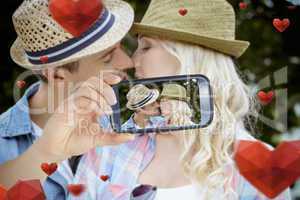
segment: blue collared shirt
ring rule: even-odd
[[[16,158],[26,151],[33,143],[33,142],[39,137],[35,135],[30,116],[29,101],[30,97],[34,95],[38,91],[40,83],[38,82],[29,87],[26,91],[22,98],[13,106],[4,113],[0,115],[0,165],[8,161]],[[47,200],[64,200],[68,193],[66,189],[67,182],[64,180],[63,175],[57,171],[50,176],[49,176],[45,182],[44,181],[43,187]]]
[[[33,144],[34,140],[37,138],[34,134],[32,130],[32,124],[30,116],[29,105],[28,99],[37,92],[39,87],[39,83],[35,83],[29,88],[28,88],[23,96],[14,106],[9,109],[4,113],[0,115],[0,165],[7,161],[12,160],[16,158],[21,154],[29,147]]]

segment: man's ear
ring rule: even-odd
[[[53,83],[58,82],[62,82],[67,81],[70,77],[71,73],[66,69],[62,68],[49,68],[42,70],[42,74],[47,78],[48,82],[52,82]]]

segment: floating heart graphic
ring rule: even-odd
[[[19,180],[17,183],[8,190],[5,198],[8,200],[45,200],[46,198],[43,190],[39,180],[35,180],[21,181]]]
[[[239,4],[239,8],[242,10],[246,9],[248,6],[248,4],[244,2],[240,2]]]
[[[18,82],[17,80],[16,86],[20,89],[24,88],[26,84],[27,83],[23,80],[19,80]]]
[[[185,16],[188,12],[189,11],[185,8],[180,8],[182,9],[178,9],[180,10],[178,11],[181,16]]]
[[[102,181],[107,181],[109,178],[109,176],[107,175],[101,175],[100,178]]]
[[[57,170],[57,164],[55,163],[49,163],[51,164],[46,163],[42,163],[41,165],[41,169],[49,176]]]
[[[64,29],[70,33],[75,37],[79,36],[90,28],[94,22],[98,19],[103,9],[103,5],[101,0],[50,0],[49,5],[49,9],[52,16],[54,20],[60,24]]]
[[[237,146],[236,152],[234,156],[235,161],[240,173],[254,186],[268,197],[273,198],[279,194],[286,189],[297,180],[300,175],[300,140],[288,142],[284,142],[280,143],[278,147],[273,151],[269,150],[266,145],[261,142],[257,141],[251,141],[241,140]]]
[[[75,196],[79,196],[83,191],[84,193],[85,187],[83,184],[69,184],[67,187],[68,191],[73,195]]]
[[[4,187],[0,185],[0,200],[4,200],[6,195],[7,191]]]
[[[282,20],[281,20],[277,18],[273,20],[273,24],[276,29],[280,32],[284,32],[289,26],[290,24],[290,20],[287,18],[286,18]]]
[[[263,91],[260,91],[257,95],[262,105],[266,105],[270,103],[273,99],[274,95],[274,92],[272,91],[270,91],[267,93]]]

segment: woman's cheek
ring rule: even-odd
[[[170,75],[166,70],[163,63],[161,56],[157,50],[153,48],[153,49],[150,50],[143,55],[143,59],[141,60],[141,64],[143,75],[145,78],[149,78],[165,76]]]
[[[171,111],[170,109],[172,108],[166,103],[165,102],[162,106],[161,104],[161,110],[163,115],[166,116],[170,115]]]
[[[161,67],[158,62],[153,62],[153,60],[149,59],[148,59],[143,62],[143,68],[142,70],[145,77],[146,78],[156,77],[160,76],[162,69],[161,71]]]

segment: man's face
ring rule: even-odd
[[[119,76],[123,79],[126,79],[126,74],[122,71],[133,67],[132,59],[127,55],[121,47],[120,42],[112,47],[100,53],[84,58],[79,61],[79,67],[78,71],[71,73],[67,76],[68,80],[66,80],[76,84],[76,83],[85,81],[94,76],[100,77],[107,73],[112,73]]]
[[[121,79],[125,79],[128,77],[124,71],[128,69],[133,68],[133,64],[130,58],[124,51],[121,47],[120,43],[119,43],[111,47],[106,50],[88,57],[80,59],[78,62],[78,69],[72,72],[65,68],[61,68],[55,69],[53,74],[48,79],[48,83],[54,88],[58,91],[56,95],[58,99],[57,102],[62,100],[69,96],[70,92],[80,84],[84,82],[93,77],[97,77],[103,79],[108,73],[119,76]]]
[[[140,110],[142,114],[143,113],[145,115],[150,116],[148,117],[152,116],[156,116],[160,115],[160,111],[159,107],[160,107],[158,102],[156,100],[155,102],[145,106]]]

